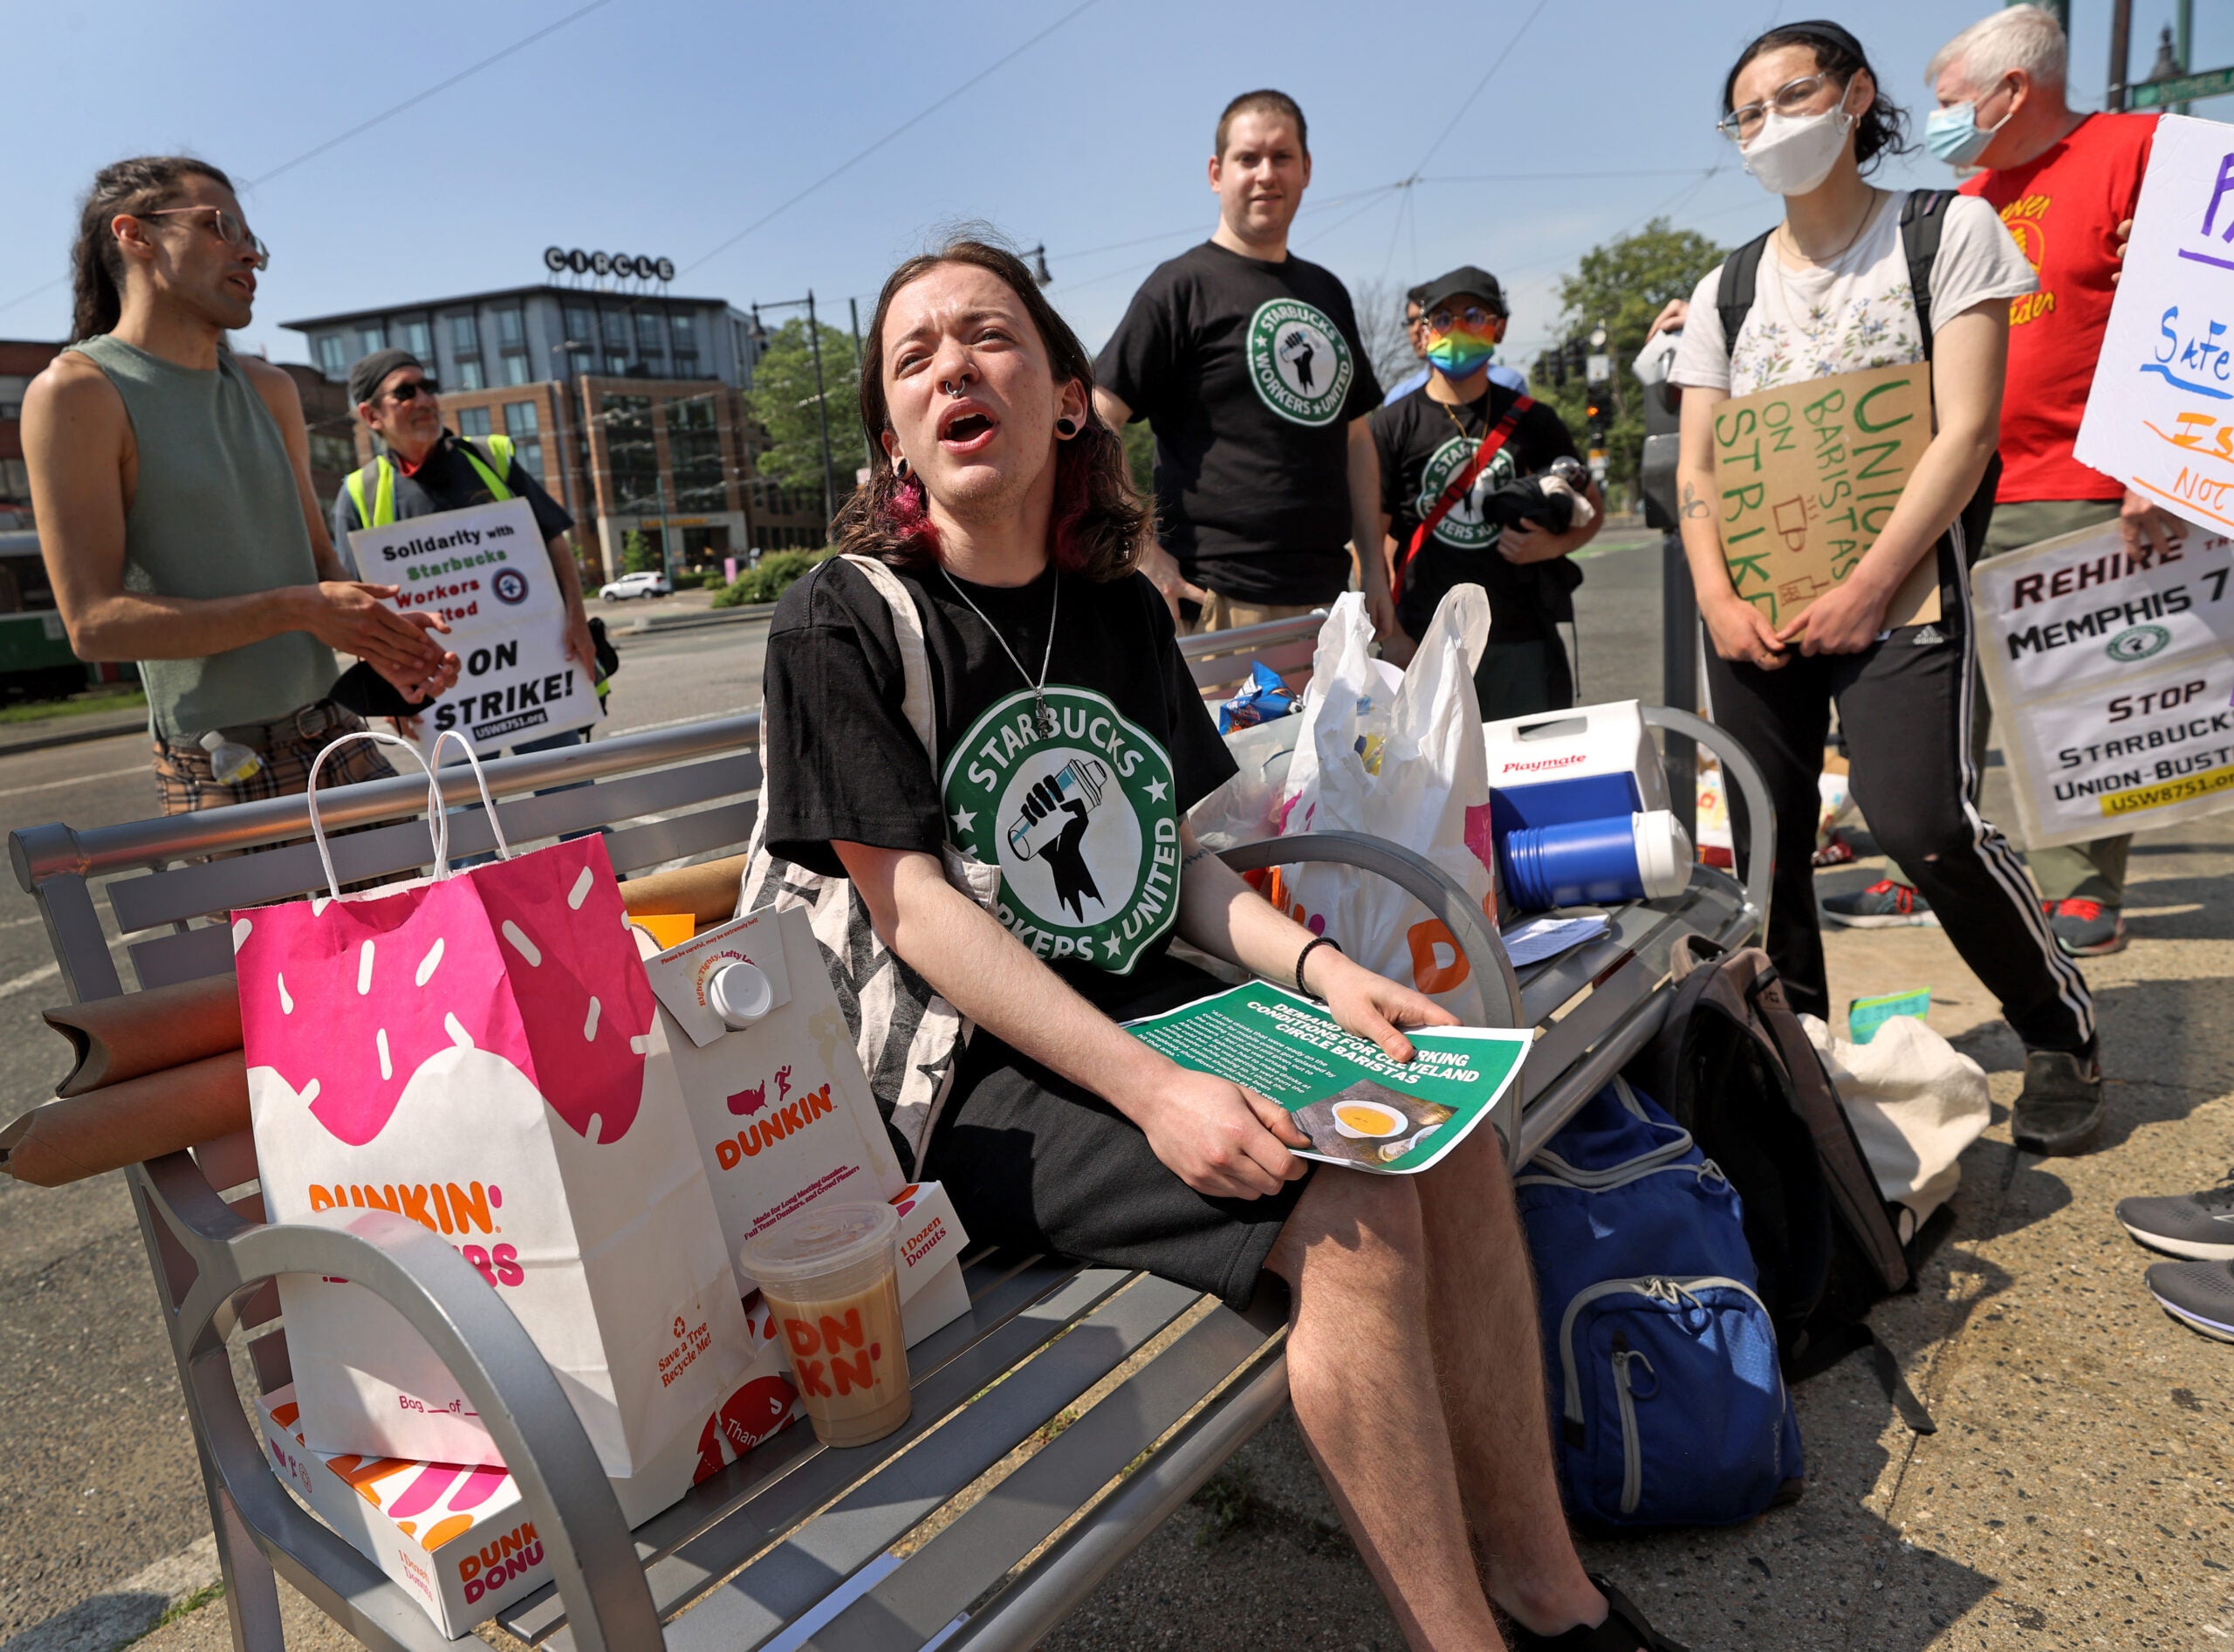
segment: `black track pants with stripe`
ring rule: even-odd
[[[1833,1019],[1813,870],[1822,755],[1834,703],[1850,758],[1852,791],[1877,841],[1929,901],[1952,944],[1991,992],[2027,1048],[2082,1051],[2094,1038],[2094,1005],[2077,965],[2057,949],[2017,852],[1977,808],[1978,776],[1971,765],[1970,725],[1973,711],[1970,628],[1956,623],[1896,630],[1856,655],[1799,655],[1772,672],[1706,653],[1712,717],[1743,745],[1764,771],[1776,812],[1775,877],[1767,946],[1796,1010]],[[1742,858],[1750,833],[1742,797],[1731,787],[1732,824]]]

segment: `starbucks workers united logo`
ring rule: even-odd
[[[1053,732],[1042,733],[1030,691],[1019,691],[988,708],[954,747],[941,781],[951,841],[975,859],[999,867],[1002,880],[997,916],[1020,940],[1043,959],[1086,958],[1112,973],[1125,974],[1175,921],[1179,882],[1178,826],[1172,770],[1165,750],[1099,693],[1052,683],[1045,690]]]
[[[1478,549],[1494,545],[1502,533],[1499,524],[1484,518],[1484,500],[1515,479],[1516,468],[1509,446],[1501,448],[1483,468],[1470,490],[1437,524],[1434,538],[1461,549]],[[1453,479],[1464,470],[1480,447],[1478,440],[1456,435],[1436,450],[1424,467],[1415,506],[1415,518],[1424,521]]]
[[[1251,319],[1246,340],[1251,383],[1264,403],[1280,415],[1299,424],[1318,427],[1330,423],[1341,414],[1355,371],[1348,345],[1338,326],[1317,307],[1295,298],[1275,298],[1260,305]]]

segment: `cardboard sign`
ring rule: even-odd
[[[1809,380],[1725,401],[1715,408],[1717,517],[1732,587],[1780,628],[1846,579],[1881,535],[1933,432],[1929,365],[1920,362]],[[1895,593],[1884,618],[1888,628],[1928,622],[1940,617],[1936,557],[1927,552]]]
[[[409,518],[380,528],[352,531],[350,545],[364,579],[401,587],[394,605],[401,610],[438,613],[452,627],[443,642],[462,661],[457,686],[416,718],[416,737],[423,747],[446,729],[460,730],[481,755],[596,723],[603,715],[591,680],[565,653],[565,604],[531,511],[524,499],[515,499]]]
[[[2018,822],[2028,847],[2046,847],[2171,823],[2234,807],[2234,537],[2190,531],[2172,551],[2128,554],[2115,523],[2076,532],[1981,563],[1970,573],[1982,661],[2014,783]]]
[[[2166,114],[2157,126],[2129,243],[2074,451],[2078,459],[2194,523],[2211,530],[2234,529],[2234,125]]]

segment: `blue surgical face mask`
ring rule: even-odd
[[[1976,125],[1976,101],[1972,101],[1936,110],[1926,119],[1924,136],[1925,147],[1935,157],[1955,168],[1969,167],[1983,153],[2014,111],[2013,106],[1994,127],[1982,129]]]

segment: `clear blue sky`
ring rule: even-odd
[[[1216,113],[1235,92],[1269,84],[1295,94],[1310,117],[1316,170],[1295,247],[1352,283],[1408,283],[1470,261],[1504,277],[1517,312],[1507,355],[1531,358],[1554,320],[1556,278],[1584,250],[1660,211],[1729,243],[1773,222],[1773,205],[1711,129],[1721,79],[1737,47],[1771,20],[1813,14],[1829,0],[1559,0],[1515,39],[1535,0],[1439,10],[1301,0],[1277,7],[1101,0],[967,91],[947,96],[1077,1],[958,0],[940,6],[829,0],[811,6],[612,0],[608,3],[345,144],[245,192],[254,225],[274,250],[247,341],[281,359],[307,359],[280,320],[538,281],[547,243],[670,256],[682,269],[675,290],[746,303],[816,293],[833,319],[942,221],[986,218],[1024,245],[1046,243],[1057,302],[1091,345],[1105,339],[1146,270],[1208,234],[1215,212],[1203,175]],[[209,4],[71,1],[10,8],[9,134],[0,147],[0,304],[64,273],[76,196],[99,164],[130,153],[188,148],[250,181],[574,10],[583,0],[498,0],[396,10],[243,0]],[[1922,114],[1922,65],[1943,38],[1992,8],[1984,0],[1884,0],[1827,6],[1861,35],[1893,96]],[[2073,103],[2100,106],[2111,0],[2074,0]],[[58,285],[0,311],[0,337],[60,338],[67,325],[66,288]],[[936,106],[913,130],[724,251],[712,249],[911,116]],[[2204,69],[2234,62],[2234,6],[2203,0],[2194,58]],[[2172,0],[2136,0],[2132,72],[2146,75]],[[1942,182],[1949,172],[1922,155],[1884,169],[1886,183]],[[1470,88],[1510,46],[1497,75],[1432,155]],[[2197,113],[2234,120],[2234,98],[2198,105]]]

